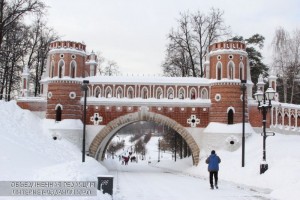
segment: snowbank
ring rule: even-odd
[[[107,169],[103,167],[100,163],[89,157],[86,157],[86,163],[81,163],[81,151],[77,147],[66,140],[53,140],[48,128],[49,123],[44,120],[42,120],[27,110],[22,110],[17,106],[15,101],[8,102],[0,101],[0,144],[1,148],[0,155],[0,181],[66,181],[97,181],[97,176],[107,174]],[[97,197],[90,197],[87,199],[97,199]],[[10,199],[7,197],[1,197],[0,199]]]

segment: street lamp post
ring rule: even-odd
[[[263,161],[260,166],[260,174],[261,174],[268,170],[268,165],[266,162],[266,138],[269,136],[273,136],[276,134],[273,132],[267,132],[266,129],[266,117],[268,109],[269,109],[272,107],[271,100],[274,98],[275,92],[273,88],[269,87],[265,92],[263,92],[260,90],[257,91],[255,95],[258,102],[258,107],[259,111],[262,111],[263,119],[262,124],[263,122],[263,134],[262,132],[263,140]],[[267,104],[267,100],[269,100],[268,102]]]
[[[243,115],[242,120],[242,167],[244,167],[245,163],[245,92],[247,88],[245,84],[246,84],[246,80],[241,80],[242,86],[241,84],[242,95],[243,111],[242,110]]]
[[[84,91],[84,105],[83,122],[83,132],[82,149],[82,162],[85,162],[85,143],[86,127],[86,103],[87,93],[89,81],[87,80],[83,80],[83,85],[81,86],[81,90]]]
[[[158,162],[160,162],[160,137],[158,140]]]

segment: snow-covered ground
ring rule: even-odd
[[[104,166],[88,156],[85,163],[81,163],[81,151],[74,145],[63,139],[54,141],[48,130],[49,124],[47,120],[41,120],[30,112],[19,108],[14,101],[8,102],[0,101],[0,181],[4,181],[8,180],[15,181],[25,180],[32,181],[50,180],[57,181],[96,181],[98,175],[102,175],[110,173]],[[220,195],[225,197],[229,190],[234,195],[237,190],[231,190],[231,184],[249,190],[255,190],[267,197],[273,199],[291,200],[300,198],[300,173],[297,172],[300,168],[300,136],[286,135],[277,134],[273,137],[267,138],[267,159],[270,169],[260,176],[259,171],[259,167],[262,157],[262,137],[258,134],[253,134],[246,140],[245,167],[241,168],[241,149],[234,152],[222,151],[216,151],[222,160],[219,173],[220,185],[223,189],[218,191]],[[176,174],[183,174],[207,181],[208,174],[207,169],[207,165],[203,162],[210,152],[201,152],[201,160],[198,166],[192,166],[192,159],[178,160],[175,164],[167,154],[161,158],[161,162],[157,163],[157,138],[153,137],[149,143],[148,148],[154,148],[148,152],[154,152],[153,155],[148,155],[147,158],[152,160],[150,166],[154,166],[164,171],[177,171]],[[43,199],[102,199],[103,195],[99,192],[97,197],[43,197]],[[42,199],[39,197],[0,197],[0,199]],[[134,186],[128,184],[124,189],[124,195],[120,194],[115,194],[115,199],[122,200],[126,193],[126,189]],[[165,183],[161,180],[166,176],[157,176],[155,184],[158,188]],[[154,194],[150,186],[149,190],[140,195],[145,195],[149,199]],[[199,191],[199,198],[209,196],[210,191],[208,188],[207,192]],[[135,168],[131,165],[126,167],[131,167],[132,173],[140,167],[142,163],[138,163]],[[182,195],[183,191],[179,189],[173,188],[174,194]],[[185,186],[192,186],[196,183],[192,182],[184,182]],[[173,198],[166,196],[164,199],[168,200]],[[120,181],[124,181],[116,178],[115,182]],[[179,175],[178,181],[182,180]],[[123,192],[120,189],[115,191]],[[105,164],[111,161],[107,160]],[[198,199],[197,195],[194,199]]]

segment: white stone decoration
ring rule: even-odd
[[[69,95],[70,99],[75,99],[76,97],[76,93],[74,92],[70,92]]]
[[[217,101],[221,101],[221,95],[220,94],[216,94],[215,97],[216,102]]]
[[[49,99],[51,99],[53,95],[52,96],[52,92],[48,92],[47,96],[48,96]]]
[[[195,128],[197,125],[198,124],[200,124],[200,119],[197,118],[196,115],[191,115],[191,116],[188,120],[187,118],[187,123],[190,124],[191,127]]]
[[[100,124],[103,120],[103,117],[98,115],[100,114],[98,113],[93,113],[95,114],[91,117],[90,118],[90,122],[91,120],[94,124],[95,125],[99,125],[99,122]]]
[[[230,151],[234,151],[238,149],[240,145],[239,139],[236,136],[232,135],[228,137],[225,140],[226,149]]]
[[[55,140],[61,140],[62,138],[62,137],[59,133],[55,132],[53,132],[52,135],[52,139]]]

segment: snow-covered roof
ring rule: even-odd
[[[246,56],[249,54],[245,51],[240,49],[216,49],[218,50],[213,50],[209,52],[209,56],[223,54],[240,54]]]
[[[83,56],[87,56],[86,55],[85,51],[84,51],[80,49],[70,48],[66,48],[60,47],[62,48],[54,48],[49,51],[49,54],[59,53],[63,53],[78,54]]]
[[[89,84],[106,84],[127,85],[131,85],[129,84],[136,85],[134,84],[141,85],[176,85],[199,86],[208,86],[212,84],[221,83],[219,84],[234,83],[238,84],[242,81],[239,79],[227,79],[225,78],[221,80],[196,77],[176,77],[154,76],[124,76],[121,75],[117,76],[95,76],[83,78],[72,78],[68,76],[65,76],[61,78],[57,77],[57,76],[52,78],[48,77],[41,80],[42,83],[56,81],[64,81],[79,82],[83,82],[83,80],[89,80]],[[254,84],[249,80],[247,80],[247,84]]]
[[[166,106],[173,107],[171,106],[178,107],[210,107],[211,101],[210,99],[180,99],[176,98],[172,99],[165,99],[167,98],[162,99],[148,98],[149,99],[135,98],[131,99],[127,98],[104,98],[88,97],[87,100],[87,105],[95,105],[122,106],[124,105],[129,106]]]
[[[198,84],[205,85],[209,85],[209,80],[205,78],[195,77],[173,77],[153,76],[95,76],[91,77],[83,78],[90,81],[90,84],[97,83],[105,83],[126,84],[131,84],[129,83],[136,84],[153,84],[170,85],[174,85],[178,84],[183,85],[200,85]]]

